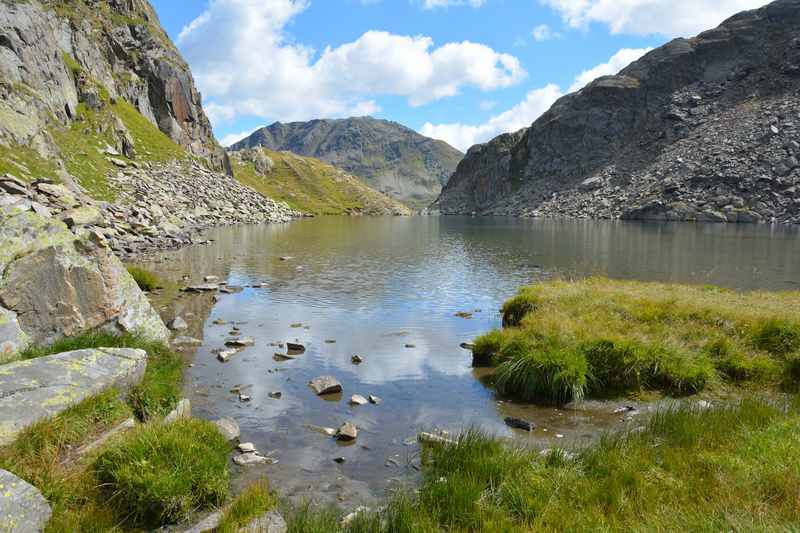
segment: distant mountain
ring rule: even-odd
[[[415,207],[426,207],[435,199],[455,169],[463,154],[446,143],[426,137],[398,123],[366,117],[331,120],[315,120],[307,122],[276,123],[258,130],[245,139],[231,146],[230,151],[261,146],[278,151],[287,150],[300,155],[319,158],[363,179],[374,188]]]
[[[715,28],[690,39],[678,38],[643,56],[614,76],[601,77],[575,93],[563,97],[528,128],[470,148],[434,206],[444,213],[512,214],[520,216],[747,222],[771,221],[800,223],[800,0],[778,0],[760,9],[739,13]]]
[[[319,214],[411,215],[413,211],[401,202],[371,188],[360,179],[319,159],[299,155],[286,151],[277,152],[260,147],[229,152],[235,178],[241,183],[275,200],[284,201],[293,208],[306,213]]]

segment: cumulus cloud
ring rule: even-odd
[[[478,125],[467,125],[458,123],[442,124],[425,123],[420,131],[423,135],[443,140],[460,150],[465,151],[470,147],[475,144],[484,142],[500,134],[515,131],[528,126],[551,106],[563,93],[556,84],[549,84],[544,87],[530,91],[524,100],[510,109],[491,118],[485,123]]]
[[[483,143],[502,133],[512,132],[531,125],[537,118],[551,107],[553,103],[566,93],[557,85],[552,83],[543,87],[529,92],[524,100],[508,110],[492,117],[483,124],[473,125],[458,123],[439,124],[425,123],[420,131],[424,135],[443,140],[464,152],[475,144]],[[567,92],[573,92],[580,89],[595,78],[606,75],[614,74],[649,51],[650,47],[642,49],[622,49],[611,57],[608,61],[586,70],[577,75]]]
[[[592,81],[602,76],[612,75],[617,73],[632,62],[638,59],[648,52],[653,48],[631,49],[626,48],[620,50],[615,54],[606,62],[581,72],[575,79],[567,92],[573,92],[579,90]]]
[[[677,36],[692,36],[704,30],[715,27],[725,19],[740,11],[760,7],[768,3],[768,0],[571,0],[539,0],[543,4],[549,6],[559,12],[565,22],[570,26],[576,28],[585,27],[592,23],[600,23],[608,26],[613,34],[637,34],[641,35],[658,34],[672,37]]]
[[[465,86],[487,91],[513,86],[528,75],[517,58],[511,55],[497,52],[485,45],[468,41],[447,43],[437,47],[431,38],[424,36],[403,36],[381,31],[368,31],[354,41],[325,49],[320,53],[291,39],[286,30],[287,25],[310,5],[308,0],[210,0],[207,10],[185,27],[179,35],[178,44],[192,66],[198,84],[207,100],[206,108],[215,126],[245,114],[272,120],[306,120],[311,118],[368,114],[379,110],[374,98],[384,95],[402,96],[415,106],[458,94]]]
[[[534,40],[538,42],[561,38],[562,36],[561,34],[555,31],[546,24],[542,24],[535,27],[532,33]]]

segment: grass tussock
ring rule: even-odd
[[[217,528],[218,533],[238,533],[240,529],[246,526],[253,520],[276,508],[278,504],[277,499],[270,490],[268,481],[264,478],[257,481],[246,488],[233,502],[226,510],[220,523]]]
[[[229,475],[227,464],[230,446],[212,423],[195,419],[184,419],[168,425],[155,424],[142,425],[129,437],[104,452],[97,458],[94,467],[98,479],[103,485],[104,492],[108,495],[107,504],[134,523],[149,527],[177,522],[188,517],[192,510],[218,506],[224,503],[228,491]]]
[[[136,282],[140,289],[146,292],[150,292],[158,288],[161,282],[159,276],[153,272],[143,268],[135,266],[128,266],[127,271]]]
[[[307,533],[322,531],[370,532],[433,531],[463,532],[482,531],[524,532],[567,531],[792,531],[800,521],[800,463],[786,459],[800,452],[800,414],[796,404],[753,399],[706,411],[686,404],[658,412],[641,431],[607,436],[596,444],[572,455],[556,449],[544,455],[532,450],[511,447],[479,431],[468,431],[454,444],[425,447],[424,482],[417,496],[396,495],[380,514],[366,515],[350,528],[340,527],[327,510],[316,520],[312,511],[290,516],[290,532]]]
[[[526,400],[562,403],[587,396],[608,397],[646,390],[656,390],[674,394],[693,394],[712,386],[728,384],[791,382],[800,364],[800,292],[771,293],[761,292],[740,293],[714,287],[616,281],[599,277],[575,282],[555,281],[524,288],[503,306],[503,328],[476,339],[475,363],[497,365],[497,387],[503,393]]]
[[[100,347],[123,347],[144,349],[148,354],[148,365],[143,381],[125,396],[113,389],[87,400],[49,420],[43,421],[25,430],[13,444],[0,449],[0,467],[14,473],[40,489],[51,504],[53,516],[47,528],[47,533],[128,531],[136,529],[129,512],[107,505],[108,493],[101,489],[102,484],[88,463],[97,453],[84,458],[70,457],[72,452],[122,421],[134,416],[143,421],[164,415],[174,407],[181,393],[183,360],[161,343],[149,341],[134,335],[116,335],[105,332],[97,332],[76,337],[64,339],[52,345],[40,347],[30,347],[19,356],[25,360],[73,350]],[[127,433],[117,438],[124,442],[131,434]]]

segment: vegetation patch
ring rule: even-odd
[[[425,446],[424,482],[415,499],[403,494],[390,499],[383,514],[366,515],[350,527],[341,527],[324,510],[316,521],[309,511],[289,516],[290,531],[307,533],[320,531],[373,532],[503,531],[509,533],[536,531],[791,531],[800,523],[800,462],[785,460],[800,453],[800,414],[796,404],[752,399],[732,405],[711,409],[698,409],[685,404],[658,412],[641,431],[608,436],[578,453],[555,449],[543,454],[535,450],[512,447],[479,431],[468,431],[453,445]]]
[[[217,528],[218,533],[237,533],[252,521],[278,506],[277,498],[270,491],[269,484],[266,479],[261,479],[247,487],[233,502],[226,510],[220,523]]]
[[[371,188],[359,179],[323,161],[310,157],[302,157],[289,152],[280,152],[259,148],[273,163],[272,169],[265,173],[257,171],[253,162],[246,160],[242,154],[232,153],[232,161],[235,178],[241,183],[254,189],[267,197],[285,202],[294,209],[307,213],[322,215],[335,215],[383,210],[411,213],[408,208],[401,203]]]
[[[496,385],[502,393],[529,401],[562,403],[588,396],[607,397],[653,390],[676,394],[693,394],[710,387],[750,383],[777,385],[790,379],[798,365],[800,351],[800,293],[735,292],[714,287],[616,281],[602,278],[592,278],[576,282],[556,281],[524,288],[503,307],[504,329],[491,332],[477,339],[474,354],[475,363],[497,365]]]
[[[128,266],[127,269],[128,273],[132,276],[141,290],[147,292],[152,291],[159,287],[161,282],[157,274],[141,267],[133,266]]]
[[[0,174],[11,174],[24,181],[30,182],[36,179],[44,178],[57,181],[57,169],[54,162],[44,159],[33,149],[28,147],[15,145],[13,146],[6,146],[0,145]]]
[[[108,504],[134,523],[149,527],[178,522],[188,517],[191,511],[218,506],[225,502],[229,483],[228,456],[232,448],[212,423],[195,419],[183,419],[169,425],[149,424],[141,426],[129,437],[102,453],[95,463],[96,474],[109,497]]]

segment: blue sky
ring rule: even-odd
[[[227,143],[256,128],[273,122],[366,114],[397,121],[417,130],[442,139],[465,151],[471,144],[528,125],[556,99],[599,75],[613,73],[650,49],[676,36],[688,36],[715,25],[737,11],[766,4],[761,0],[490,0],[181,0],[151,0],[164,26],[191,65],[218,138]]]

